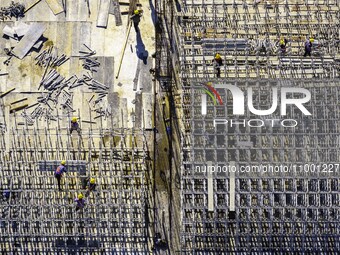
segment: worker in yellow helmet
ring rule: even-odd
[[[141,19],[142,13],[142,11],[138,10],[134,10],[134,12],[132,16],[130,18],[132,21],[133,22],[136,33],[140,32],[139,31],[139,30],[138,26]]]
[[[61,186],[61,179],[63,175],[63,173],[66,173],[67,171],[65,165],[66,165],[66,161],[64,160],[62,160],[60,164],[57,168],[54,173],[54,175],[57,180],[59,191],[62,191]]]
[[[282,36],[280,39],[279,44],[279,46],[281,50],[281,54],[284,55],[286,54],[286,46],[288,42],[289,41]]]
[[[73,117],[71,120],[70,129],[70,133],[71,135],[74,130],[78,132],[78,136],[79,135],[81,134],[81,130],[79,125],[77,117]]]
[[[304,57],[309,56],[311,56],[312,48],[314,40],[314,38],[310,37],[312,38],[307,38],[305,42],[305,50]]]
[[[96,180],[95,178],[91,178],[87,177],[88,178],[83,179],[82,183],[83,189],[87,189],[86,193],[85,194],[86,197],[88,197],[91,191],[95,191],[96,185]]]
[[[85,205],[86,201],[83,199],[83,195],[80,193],[75,200],[76,204],[76,211],[77,211],[85,207]]]
[[[214,57],[213,63],[214,63],[215,72],[218,78],[220,77],[220,69],[221,71],[220,66],[222,66],[223,65],[223,61],[221,55],[218,53],[216,53]]]

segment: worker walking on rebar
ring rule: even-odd
[[[66,166],[65,168],[66,161],[64,160],[62,160],[60,164],[55,171],[54,175],[57,180],[58,184],[59,191],[62,191],[61,186],[61,179],[63,175],[63,173],[64,173],[68,172],[66,170]]]
[[[136,33],[140,32],[139,31],[139,30],[138,26],[141,19],[142,13],[143,12],[139,10],[135,10],[133,15],[130,18],[132,21],[133,22]]]
[[[81,194],[79,194],[77,198],[74,200],[76,203],[76,211],[77,211],[85,207],[85,205],[86,201],[83,199],[83,195]]]
[[[308,38],[310,39],[306,38],[308,39],[305,42],[305,50],[304,57],[308,56],[306,55],[311,56],[311,53],[314,40],[313,38]]]
[[[213,61],[214,63],[214,67],[216,71],[216,75],[219,79],[220,75],[221,70],[220,67],[221,66],[223,65],[223,63],[222,59],[219,53],[216,53]]]
[[[71,135],[74,130],[78,132],[79,136],[81,134],[81,130],[78,122],[77,117],[73,117],[71,121],[70,132]]]

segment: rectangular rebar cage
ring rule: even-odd
[[[7,254],[128,254],[133,253],[146,254],[149,249],[146,242],[145,217],[145,160],[147,153],[142,129],[114,128],[98,128],[83,129],[81,136],[69,136],[67,128],[58,128],[55,124],[40,128],[37,121],[36,126],[23,125],[0,133],[0,172],[1,192],[9,191],[10,195],[8,199],[1,195],[0,212],[0,250]],[[86,197],[86,205],[83,210],[76,212],[74,200],[79,193],[86,194],[82,181],[87,177],[92,177],[96,179],[96,190]],[[58,191],[57,182],[54,176],[54,170],[61,160],[66,160],[67,173],[63,176],[61,184],[63,191]],[[22,117],[17,116],[17,121]]]
[[[340,127],[338,100],[340,96],[339,81],[317,81],[233,80],[215,81],[211,82],[223,104],[215,103],[213,98],[207,97],[206,115],[202,115],[202,97],[206,96],[207,83],[203,80],[194,80],[183,90],[184,112],[188,113],[184,119],[187,133],[182,142],[183,149],[181,202],[182,206],[182,251],[192,254],[228,254],[232,252],[254,252],[260,254],[267,252],[294,252],[303,253],[307,252],[335,254],[339,251],[339,187],[340,167],[339,163]],[[252,101],[255,109],[269,109],[272,104],[273,97],[272,88],[276,87],[280,93],[283,87],[304,88],[311,92],[311,100],[305,105],[312,115],[305,117],[297,107],[287,107],[287,114],[284,119],[280,114],[280,105],[272,115],[258,116],[245,109],[245,115],[233,115],[235,94],[228,93],[227,85],[235,86],[243,91],[252,88]],[[215,169],[208,170],[207,162],[211,162]],[[232,177],[236,186],[231,189]],[[209,191],[209,177],[212,183]],[[233,163],[236,168],[230,168]]]
[[[339,0],[305,0],[301,1],[287,0],[260,1],[246,0],[183,0],[170,2],[163,8],[168,8],[168,12],[164,11],[165,20],[171,20],[169,35],[173,38],[171,47],[176,55],[180,73],[178,79],[182,87],[182,105],[179,113],[182,117],[183,132],[182,137],[181,205],[182,211],[181,254],[336,254],[340,252],[339,167],[339,89]],[[215,88],[224,105],[219,105],[219,98],[207,85],[214,87],[222,84],[234,85],[246,95],[248,87],[253,89],[252,101],[255,109],[269,109],[272,104],[272,87],[285,87],[304,88],[310,91],[311,99],[305,105],[312,115],[304,116],[298,108],[287,107],[287,119],[297,120],[297,126],[293,128],[284,127],[279,123],[284,119],[277,110],[269,116],[259,117],[246,110],[244,116],[236,116],[232,114],[234,100],[229,90],[221,88]],[[215,172],[211,173],[194,171],[211,165],[219,167],[235,165],[236,169],[247,166],[256,166],[269,165],[299,166],[298,171],[282,172]],[[303,57],[305,41],[314,38],[311,56]],[[216,52],[222,56],[219,78],[214,59]],[[273,128],[266,119],[281,119]],[[287,40],[285,51],[281,50],[280,42],[283,38]],[[214,119],[222,119],[220,124],[214,126]],[[240,123],[230,126],[230,119]],[[207,107],[203,110],[201,102],[207,102]],[[264,121],[264,126],[252,127],[258,125]],[[245,95],[245,108],[248,99]],[[288,125],[293,122],[283,122]]]

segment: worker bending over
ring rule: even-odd
[[[84,180],[83,187],[84,189],[88,189],[87,190],[85,194],[85,197],[88,197],[91,191],[95,191],[96,186],[96,182],[95,178],[87,178]]]
[[[66,161],[64,160],[62,160],[60,164],[55,171],[54,175],[57,180],[58,184],[59,191],[62,191],[61,186],[61,179],[63,175],[63,173],[66,173],[67,172],[65,167]]]
[[[77,120],[77,117],[73,117],[71,121],[70,133],[71,135],[74,130],[78,132],[79,136],[81,131],[79,124]]]
[[[83,200],[83,195],[81,194],[79,194],[77,198],[74,200],[76,203],[76,211],[77,211],[85,207],[85,203],[86,203],[84,199]]]

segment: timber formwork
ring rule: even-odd
[[[158,10],[162,18],[163,29],[167,32],[171,43],[169,50],[171,57],[167,62],[171,65],[173,80],[181,89],[181,102],[176,110],[181,119],[182,162],[181,179],[181,243],[178,249],[183,254],[334,254],[340,252],[339,239],[339,163],[340,156],[337,150],[339,143],[339,56],[339,39],[340,5],[336,0],[270,1],[228,0],[179,0],[164,2]],[[233,84],[245,91],[249,87],[256,89],[253,102],[260,102],[256,108],[270,108],[270,90],[272,86],[283,87],[287,86],[306,88],[311,92],[312,97],[308,107],[313,117],[303,117],[298,112],[291,110],[287,114],[298,121],[298,127],[291,129],[269,126],[253,128],[236,125],[232,127],[225,125],[213,126],[213,119],[231,116],[232,100],[230,93],[223,89],[216,89],[225,105],[214,106],[213,100],[208,98],[207,114],[202,118],[202,91],[208,82],[213,86],[217,84]],[[207,166],[208,161],[221,166],[230,164],[239,166],[265,164],[302,165],[304,172],[271,174],[247,173],[198,174],[194,172],[196,166]],[[304,57],[304,41],[312,36],[315,40],[311,57]],[[216,70],[213,62],[215,53],[220,53],[223,61],[220,78],[216,77]],[[306,168],[322,163],[327,163],[325,173]],[[288,41],[286,54],[281,53],[279,42],[283,36]],[[247,120],[258,117],[247,112],[242,118]]]
[[[57,121],[42,125],[37,120],[34,125],[17,125],[0,134],[0,179],[2,191],[7,190],[11,193],[9,200],[1,197],[0,210],[1,219],[0,224],[0,250],[5,254],[147,254],[149,249],[147,246],[145,210],[145,161],[148,156],[143,129],[125,128],[102,128],[102,126],[94,126],[90,128],[82,128],[81,137],[75,132],[70,136],[69,129],[60,127],[59,122],[59,116]],[[87,204],[83,210],[76,212],[74,200],[80,192],[85,195],[85,191],[82,186],[82,182],[87,176],[96,178],[97,188],[86,198]],[[61,160],[66,160],[66,167],[68,171],[62,179],[62,185],[63,191],[58,191],[54,170]],[[16,116],[15,120],[20,121],[22,117]]]

